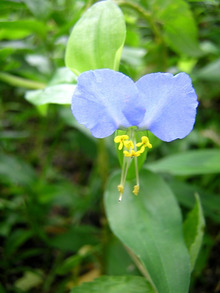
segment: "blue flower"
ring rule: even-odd
[[[190,133],[194,125],[197,105],[197,97],[192,85],[190,77],[185,73],[180,73],[174,76],[169,73],[154,73],[145,75],[136,82],[134,82],[127,76],[121,73],[108,69],[99,69],[85,72],[80,75],[78,79],[78,83],[73,95],[71,108],[76,120],[90,130],[93,136],[99,138],[103,138],[112,134],[115,130],[136,126],[141,129],[145,129],[149,130],[156,136],[162,140],[168,142],[179,138],[183,138]]]
[[[142,137],[138,143],[133,132],[140,130],[149,130],[160,139],[167,142],[177,139],[183,138],[190,133],[194,126],[196,114],[196,109],[198,105],[197,97],[190,78],[186,73],[180,73],[175,76],[169,73],[154,73],[145,75],[136,82],[134,82],[127,76],[121,73],[108,69],[98,69],[82,73],[78,78],[78,82],[73,95],[71,107],[73,114],[78,122],[90,130],[93,136],[99,138],[103,138],[112,134],[118,129],[129,129],[128,133],[120,136],[116,136],[115,143],[119,143],[119,149],[123,151],[127,161],[140,156],[146,148],[152,147],[147,137]],[[122,195],[123,191],[126,174],[123,174],[123,181],[118,188]],[[139,187],[132,191],[137,195]]]

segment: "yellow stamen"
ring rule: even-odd
[[[139,185],[135,185],[133,191],[133,193],[137,196],[139,192]]]
[[[131,150],[131,152],[125,151],[123,152],[126,158],[127,157],[137,157],[141,155],[140,151],[135,152],[134,150]]]
[[[130,140],[128,141],[124,141],[124,145],[129,151],[130,148],[134,149],[134,145],[132,141]]]
[[[119,143],[119,145],[118,149],[121,150],[122,150],[122,149],[124,145],[124,141],[130,138],[129,137],[128,135],[118,135],[120,136],[116,136],[114,139],[114,140],[115,143]]]
[[[118,190],[121,194],[122,193],[124,192],[124,188],[122,184],[119,184],[118,186]]]
[[[137,157],[138,157],[143,153],[144,153],[146,148],[152,148],[152,146],[149,141],[149,139],[146,135],[141,137],[141,142],[136,143],[136,135],[135,130],[136,129],[132,128],[128,131],[129,135],[119,135],[114,138],[114,142],[119,144],[118,149],[123,151],[124,156],[120,183],[117,187],[118,190],[120,194],[119,199],[119,203],[122,199],[122,196],[124,192],[124,188],[126,180],[127,174],[129,168],[131,163],[134,159],[136,178],[136,185],[134,185],[133,191],[134,195],[138,195],[139,191],[139,182],[138,165],[138,161]]]
[[[137,147],[141,147],[140,151],[139,149],[140,153],[143,153],[145,150],[145,148],[152,148],[152,144],[150,144],[149,139],[147,136],[142,136],[141,138],[141,142],[137,143],[136,145]]]

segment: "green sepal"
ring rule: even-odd
[[[135,178],[136,177],[135,166],[135,160],[133,159],[128,169],[126,180],[131,180]],[[138,172],[141,169],[146,159],[146,158],[148,150],[147,147],[144,152],[138,157],[137,156],[138,166]],[[141,137],[144,136],[148,136],[148,131],[144,130],[142,131],[137,131],[135,132],[136,140],[137,142],[141,142]],[[122,168],[123,164],[123,158],[124,160],[123,148],[122,150],[118,150],[118,144],[115,144],[116,149],[118,158],[120,164]],[[126,130],[118,130],[115,132],[115,136],[128,134],[128,131]]]

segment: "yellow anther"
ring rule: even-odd
[[[152,148],[152,145],[151,145],[147,136],[142,136],[141,138],[141,142],[137,143],[136,145],[137,147],[141,147],[140,151],[139,149],[140,153],[143,153],[145,150],[145,148]]]
[[[139,192],[139,185],[135,185],[133,191],[133,193],[137,196]]]
[[[130,148],[134,149],[134,145],[132,141],[130,140],[128,141],[124,141],[124,145],[129,151]]]
[[[134,150],[131,150],[131,152],[125,151],[123,152],[126,158],[127,157],[137,157],[141,155],[140,151],[135,152]]]
[[[119,184],[117,187],[119,192],[122,194],[124,192],[124,188],[122,184]]]
[[[122,199],[122,195],[124,191],[124,186],[121,184],[118,185],[118,190],[120,193],[119,200],[118,200],[120,203]]]
[[[114,140],[115,143],[119,143],[119,145],[118,149],[121,150],[122,150],[122,149],[124,145],[124,141],[130,138],[129,137],[128,135],[118,135],[120,136],[116,136],[114,139]]]

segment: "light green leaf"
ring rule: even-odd
[[[68,42],[65,59],[66,65],[68,67],[77,74],[79,74],[84,71],[101,68],[108,68],[116,70],[118,69],[122,50],[124,44],[126,32],[124,17],[121,11],[113,1],[102,1],[91,6],[76,24],[73,29]]]
[[[188,151],[181,154],[172,155],[152,163],[146,165],[147,168],[155,172],[165,172],[174,175],[189,175],[187,176],[215,173],[220,173],[220,149],[207,149],[205,150],[198,150]]]
[[[57,85],[49,86],[42,90],[39,90],[27,91],[25,95],[25,99],[27,100],[31,103],[35,105],[42,105],[51,103],[56,104],[71,104],[71,101],[73,93],[75,89],[75,85],[67,84],[59,84],[61,85]]]
[[[183,230],[186,244],[188,248],[190,257],[191,265],[191,271],[193,270],[201,247],[204,233],[205,221],[202,208],[199,197],[196,193],[195,198],[196,196],[196,204],[192,211],[188,214],[186,219],[184,223]]]
[[[105,204],[108,220],[111,228],[115,235],[129,248],[136,254],[145,267],[146,271],[146,275],[151,281],[155,288],[154,292],[163,293],[188,293],[190,273],[190,262],[188,253],[182,233],[182,224],[180,211],[174,196],[170,189],[160,177],[146,170],[140,171],[140,192],[138,196],[134,196],[132,193],[134,182],[126,182],[125,193],[124,191],[122,202],[118,204],[118,197],[117,186],[120,180],[120,174],[113,175],[109,180],[105,194]]]
[[[129,293],[152,293],[154,292],[151,288],[148,282],[143,277],[135,276],[121,276],[123,277],[115,276],[104,276],[99,278],[92,282],[88,282],[84,283],[80,286],[72,289],[71,293],[86,293],[90,292],[101,293],[105,292],[106,293],[120,293],[124,292]]]

